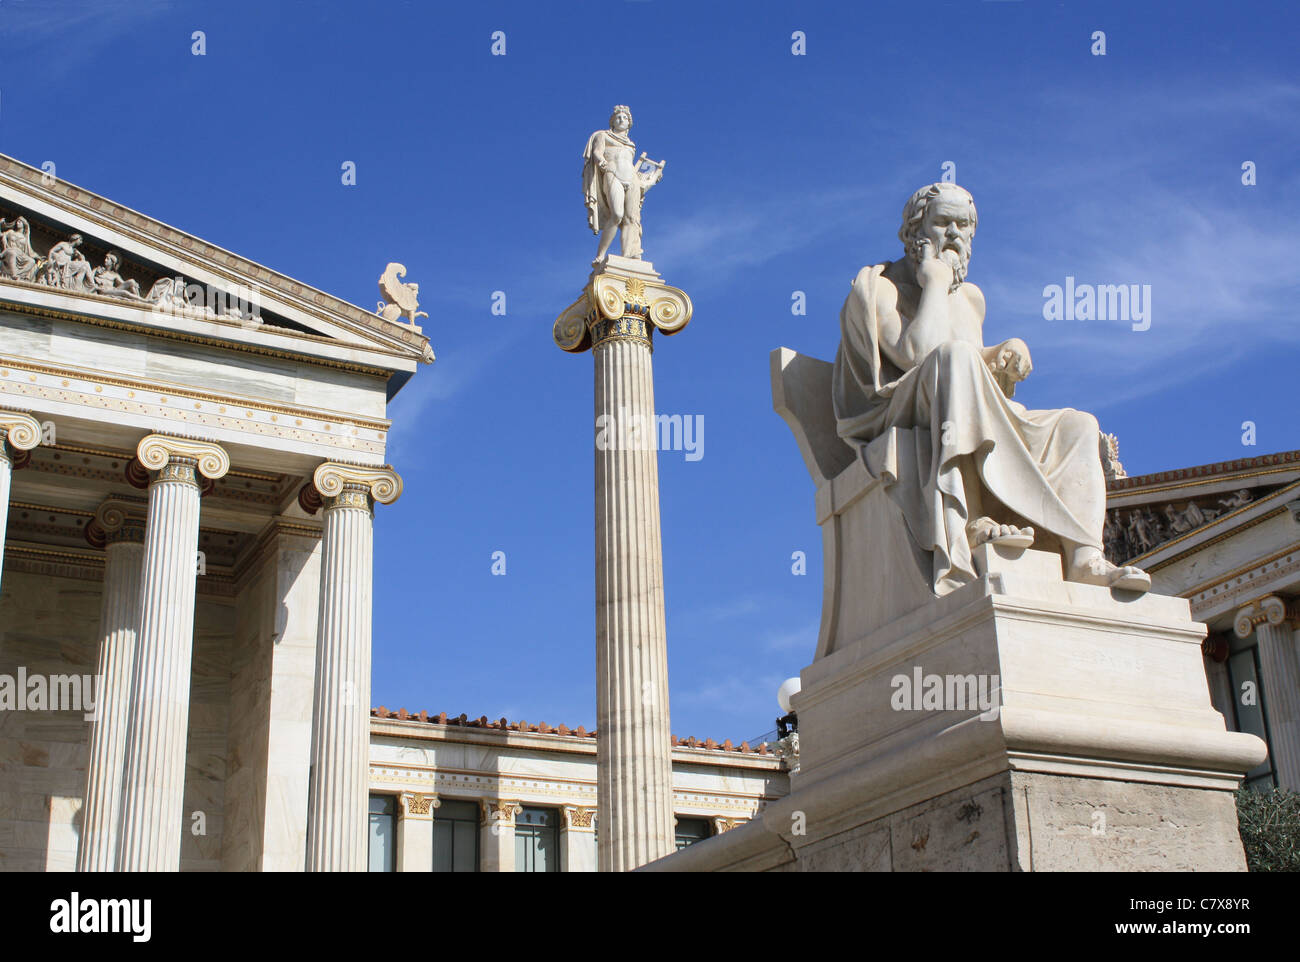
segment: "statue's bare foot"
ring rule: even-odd
[[[1151,577],[1140,568],[1133,566],[1116,566],[1099,555],[1071,566],[1066,576],[1068,580],[1110,588],[1140,592],[1145,592],[1151,589]]]
[[[1026,548],[1034,543],[1034,531],[1032,527],[1021,527],[1005,524],[1000,524],[988,517],[980,517],[970,522],[967,527],[968,540],[972,548],[986,542],[1011,548]]]

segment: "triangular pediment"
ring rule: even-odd
[[[142,329],[183,333],[186,337],[260,345],[289,355],[342,359],[365,368],[410,373],[420,363],[434,359],[428,340],[418,326],[382,317],[8,157],[0,153],[0,218],[4,223],[0,260],[0,307],[45,311]]]

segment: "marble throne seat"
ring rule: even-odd
[[[901,510],[887,494],[883,480],[872,476],[859,453],[837,435],[831,388],[833,364],[780,347],[770,353],[773,406],[791,430],[816,489],[816,516],[823,533],[824,585],[822,616],[816,658],[821,658],[936,600],[930,585],[930,558],[910,536]]]

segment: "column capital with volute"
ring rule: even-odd
[[[157,434],[149,434],[138,443],[136,457],[146,470],[158,472],[154,480],[159,482],[172,481],[198,485],[197,473],[211,480],[219,479],[227,473],[230,467],[229,454],[215,442]]]
[[[1261,623],[1277,627],[1285,624],[1294,627],[1300,622],[1300,602],[1293,598],[1284,598],[1277,595],[1270,595],[1251,602],[1238,609],[1234,619],[1234,631],[1238,638],[1248,638]]]
[[[24,451],[33,449],[40,444],[42,437],[41,423],[32,415],[22,412],[0,409],[0,457],[10,461],[9,448]]]
[[[102,502],[84,529],[84,537],[92,547],[101,548],[121,542],[143,543],[147,509],[147,501],[115,497],[109,497]]]
[[[313,485],[323,498],[326,510],[332,507],[362,507],[370,509],[373,502],[390,505],[399,498],[403,489],[402,479],[390,466],[372,467],[335,462],[325,462],[317,467],[313,475]]]

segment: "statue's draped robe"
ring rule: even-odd
[[[940,345],[913,369],[901,372],[881,350],[876,304],[877,290],[887,263],[862,269],[841,312],[842,338],[833,374],[833,398],[839,436],[860,452],[871,475],[884,480],[889,495],[901,509],[912,538],[933,556],[933,589],[941,596],[976,578],[966,531],[969,518],[961,470],[975,468],[984,490],[1037,529],[1079,544],[1099,546],[1105,511],[1105,483],[1100,460],[1098,426],[1094,416],[1071,409],[1031,411],[1006,396],[975,345],[956,340]]]

